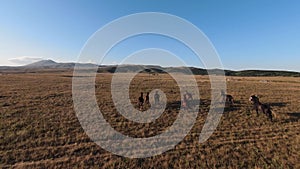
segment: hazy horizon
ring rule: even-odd
[[[142,64],[134,63],[130,63],[112,64],[114,63],[106,64],[100,64],[100,65],[96,63],[80,63],[83,64],[94,64],[100,66],[118,66],[122,65],[137,66],[141,65],[142,66],[159,66],[164,68],[169,67],[191,67],[203,69],[207,69],[205,67],[193,66],[182,65],[172,66],[164,66],[157,64],[146,64],[140,63]],[[226,68],[222,67],[224,68],[209,68],[212,69],[218,69],[234,71],[245,71],[249,70],[266,71],[282,71],[295,72],[300,73],[300,71],[279,69],[258,69],[254,68],[242,69],[234,69]],[[9,65],[0,65],[0,67],[21,67],[34,63],[41,61],[44,61],[49,60],[53,61],[57,63],[79,63],[81,62],[71,61],[58,61],[51,59],[44,59],[40,60],[37,60],[39,61],[29,63],[24,65],[14,65],[16,66]]]

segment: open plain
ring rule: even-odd
[[[160,155],[147,158],[139,158],[131,159],[115,155],[103,149],[96,144],[86,135],[79,122],[73,109],[72,92],[72,71],[50,72],[6,73],[1,74],[0,89],[0,168],[8,168],[12,167],[19,168],[300,168],[300,77],[227,77],[227,93],[234,97],[235,103],[232,107],[227,107],[217,128],[209,139],[204,143],[199,143],[199,135],[208,113],[211,99],[211,90],[208,76],[195,76],[199,87],[201,101],[198,115],[194,127],[182,141],[172,149]],[[98,73],[96,80],[96,96],[99,108],[103,113],[105,118],[115,130],[132,137],[149,137],[159,134],[172,125],[178,113],[181,95],[175,81],[167,74],[150,75],[145,73],[138,74],[132,81],[130,85],[130,101],[135,105],[140,92],[150,92],[154,89],[160,89],[166,94],[168,101],[166,111],[156,120],[150,123],[140,123],[132,122],[119,114],[116,109],[111,98],[110,84],[113,73]],[[253,94],[258,94],[261,102],[270,104],[277,117],[272,122],[262,113],[257,117],[256,112],[251,109],[251,104],[248,99]]]

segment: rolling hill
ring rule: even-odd
[[[169,72],[173,72],[186,74],[190,72],[186,68],[182,67],[163,67],[155,65],[97,65],[89,63],[72,63],[74,62],[66,63],[59,63],[52,60],[42,60],[37,62],[36,62],[23,66],[14,67],[4,66],[0,66],[0,72],[27,72],[46,71],[44,70],[51,71],[60,71],[73,69],[76,64],[80,67],[85,68],[93,67],[98,66],[98,73],[113,73],[117,70],[119,72],[123,72],[127,73],[132,72],[139,70],[139,72],[157,74]],[[265,70],[246,70],[238,71],[228,70],[224,70],[226,76],[279,76],[296,77],[300,77],[300,72],[287,71]],[[188,67],[194,75],[208,75],[208,70],[202,68],[192,67]],[[210,69],[209,72],[213,74],[222,74],[222,69]]]

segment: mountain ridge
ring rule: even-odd
[[[76,66],[82,68],[93,68],[98,67],[97,73],[113,73],[117,71],[121,73],[136,72],[136,71],[146,73],[157,74],[169,72],[188,74],[192,73],[195,75],[208,75],[208,70],[212,74],[218,74],[222,75],[224,70],[225,76],[285,76],[300,77],[300,72],[292,71],[270,70],[244,70],[236,71],[232,70],[214,69],[206,69],[194,67],[184,67],[180,66],[176,67],[164,67],[157,65],[133,65],[129,64],[119,65],[98,65],[90,63],[75,63],[71,62],[67,63],[60,63],[49,59],[47,60],[43,60],[32,63],[27,65],[14,67],[6,66],[0,66],[0,72],[12,70],[16,71],[29,70],[34,71],[46,69],[50,70],[61,69],[72,69]]]
[[[29,64],[25,65],[27,67],[37,67],[50,66],[54,66],[60,64],[52,60],[48,59],[47,60],[43,60],[39,61]]]

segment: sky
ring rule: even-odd
[[[190,22],[200,29],[208,38],[214,46],[225,69],[239,70],[252,69],[285,70],[300,71],[300,1],[294,0],[285,1],[281,0],[253,0],[249,1],[231,0],[222,1],[218,0],[198,0],[190,1],[168,0],[105,0],[90,1],[78,0],[73,1],[69,0],[0,0],[0,65],[7,65],[11,66],[28,64],[43,59],[51,59],[58,62],[76,62],[81,51],[87,41],[94,33],[105,25],[123,16],[143,12],[160,12],[175,15]],[[202,66],[193,52],[181,43],[171,38],[155,35],[142,35],[129,38],[116,45],[107,55],[101,64],[119,64],[127,56],[137,51],[149,48],[160,48],[172,52],[185,62],[189,66]],[[162,66],[166,66],[169,64],[163,61]]]

